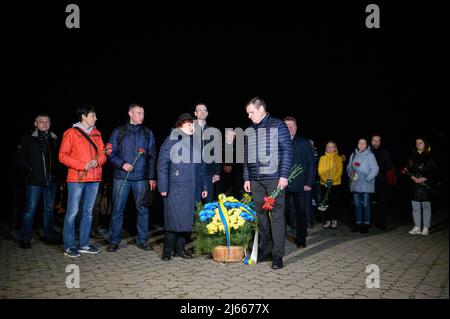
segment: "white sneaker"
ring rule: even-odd
[[[337,228],[337,220],[332,220],[331,227],[331,228],[335,228],[333,229]]]
[[[325,228],[329,228],[331,225],[331,221],[327,220],[329,221],[325,221],[327,222],[321,227]]]
[[[410,231],[409,230],[409,234],[413,235],[422,234],[420,227],[416,226]]]
[[[424,227],[421,233],[421,234],[426,236],[429,235],[429,229],[425,227]]]

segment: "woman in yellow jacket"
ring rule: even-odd
[[[325,228],[337,228],[337,216],[340,208],[341,192],[341,179],[343,172],[343,164],[342,159],[338,152],[336,142],[331,141],[326,144],[326,151],[324,155],[320,157],[318,168],[318,174],[320,178],[320,182],[324,198],[318,209],[324,211],[326,210],[325,217],[326,223],[322,226]]]

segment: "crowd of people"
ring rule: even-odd
[[[212,202],[220,192],[239,197],[244,192],[251,193],[260,224],[261,242],[258,261],[272,261],[272,269],[282,269],[287,226],[294,235],[298,248],[306,247],[308,231],[319,215],[323,228],[336,229],[343,210],[343,198],[346,191],[351,191],[354,210],[354,223],[351,232],[368,233],[370,224],[385,230],[389,189],[396,177],[389,152],[381,146],[381,137],[375,134],[370,141],[360,138],[349,158],[339,153],[336,141],[331,140],[326,143],[323,153],[315,147],[314,142],[306,138],[299,132],[297,120],[290,115],[281,120],[271,116],[264,101],[257,97],[250,100],[244,107],[252,124],[245,131],[242,160],[238,160],[239,146],[236,130],[226,129],[222,155],[211,153],[216,160],[207,162],[203,155],[210,151],[211,129],[207,122],[208,110],[205,104],[195,105],[194,116],[184,112],[174,122],[174,127],[158,151],[153,131],[144,125],[145,110],[141,104],[131,104],[128,109],[128,122],[112,131],[108,143],[104,143],[101,132],[96,128],[97,115],[94,107],[87,105],[77,108],[78,122],[64,132],[61,140],[52,132],[50,116],[46,114],[37,115],[34,122],[35,130],[21,138],[14,158],[24,175],[26,186],[26,200],[22,218],[19,241],[20,247],[26,249],[31,247],[33,219],[43,199],[45,244],[56,244],[60,241],[53,227],[56,194],[61,184],[67,189],[67,207],[55,206],[65,211],[62,235],[65,256],[78,258],[82,254],[96,254],[100,251],[89,239],[104,237],[98,231],[98,208],[111,191],[109,210],[108,252],[116,252],[120,246],[124,215],[130,190],[133,194],[136,210],[136,246],[145,251],[153,249],[148,243],[150,207],[148,197],[157,191],[163,200],[165,237],[162,259],[168,261],[174,256],[193,258],[186,249],[186,243],[193,230],[195,205],[199,201]],[[414,227],[409,233],[415,235],[429,235],[432,199],[436,194],[437,169],[430,146],[425,138],[418,137],[409,161],[401,171],[410,180],[411,202]],[[275,201],[270,217],[262,208],[265,198],[278,188],[282,191]],[[112,182],[103,176],[102,168],[108,160],[113,168]],[[303,173],[288,183],[291,167],[300,164]],[[373,198],[378,203],[375,214],[371,213]],[[266,154],[273,154],[267,162]],[[264,143],[265,153],[260,149]]]

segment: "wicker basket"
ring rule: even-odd
[[[220,262],[240,262],[243,260],[244,256],[244,249],[240,246],[230,246],[230,251],[228,256],[228,250],[227,246],[217,246],[212,250],[212,255],[214,260]]]

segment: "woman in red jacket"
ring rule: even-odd
[[[67,210],[64,223],[63,235],[64,247],[64,255],[71,257],[79,257],[81,253],[97,254],[100,250],[89,243],[89,236],[92,219],[92,211],[97,194],[98,189],[102,176],[102,170],[101,166],[106,162],[105,147],[101,137],[101,133],[94,127],[97,120],[95,110],[92,106],[82,106],[77,109],[77,114],[80,121],[74,125],[64,133],[59,153],[59,159],[61,163],[68,167],[67,181],[68,189],[68,199]],[[75,222],[78,211],[81,213],[79,246],[77,247],[75,240]]]

